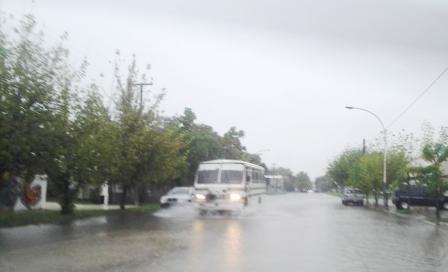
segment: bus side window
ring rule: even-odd
[[[264,181],[262,179],[263,175],[262,175],[260,170],[257,170],[257,183],[260,183]]]
[[[254,170],[254,182],[256,183],[260,183],[261,175],[260,176],[260,171],[258,170]]]
[[[246,182],[251,182],[252,180],[252,169],[248,168],[246,168]]]

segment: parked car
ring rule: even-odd
[[[162,196],[160,199],[160,205],[162,208],[166,208],[171,206],[173,205],[182,204],[186,204],[191,203],[194,191],[194,187],[174,187],[174,188],[170,190],[167,194]]]
[[[393,196],[392,201],[397,208],[398,209],[406,209],[410,206],[425,206],[434,207],[439,204],[439,208],[448,209],[448,198],[446,195],[441,199],[437,201],[429,194],[424,186],[416,185],[413,185],[405,187],[395,191]]]
[[[364,196],[361,191],[357,190],[359,189],[354,189],[348,188],[344,190],[344,193],[342,199],[342,204],[345,205],[350,205],[348,204],[360,206],[364,205]]]

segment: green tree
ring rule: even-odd
[[[300,191],[304,191],[312,189],[313,185],[307,173],[303,171],[300,172],[295,175],[295,182],[296,180],[297,187]]]
[[[409,175],[409,171],[411,159],[406,153],[406,149],[395,149],[388,152],[387,171],[387,189],[392,189],[396,188],[396,185],[404,181],[409,180],[410,176]]]
[[[417,172],[417,178],[422,182],[427,185],[427,189],[431,194],[433,196],[436,208],[436,220],[438,224],[440,220],[440,211],[443,207],[439,204],[444,198],[444,194],[448,189],[448,174],[443,172],[442,168],[442,164],[448,160],[448,146],[443,143],[427,143],[423,148],[422,153],[422,157],[428,164],[427,166],[421,167],[416,168]]]
[[[223,150],[223,155],[225,159],[232,159],[243,160],[247,159],[246,155],[247,157],[246,147],[242,145],[241,140],[244,136],[244,131],[240,130],[239,130],[235,127],[231,127],[228,132],[225,133],[222,138],[221,141],[222,146]]]
[[[356,165],[363,154],[362,151],[355,149],[348,149],[341,154],[334,160],[330,163],[327,169],[327,174],[331,179],[335,181],[339,188],[343,188],[348,182],[350,175],[351,169]]]
[[[87,95],[76,115],[76,118],[73,125],[73,129],[77,143],[75,152],[76,158],[76,163],[73,169],[74,179],[83,183],[98,186],[111,179],[115,173],[113,171],[117,153],[114,147],[118,136],[116,126],[112,121],[108,111],[103,104],[101,96],[97,92],[94,87]]]
[[[216,159],[223,158],[223,148],[221,144],[221,137],[213,129],[213,128],[207,125],[195,123],[196,119],[196,116],[190,108],[186,108],[181,116],[174,121],[174,125],[183,136],[187,144],[184,151],[187,157],[188,166],[185,174],[181,179],[181,184],[192,184],[199,162]]]
[[[149,132],[148,137],[144,138],[148,140],[147,146],[152,148],[146,148],[146,154],[141,154],[142,162],[146,167],[143,180],[141,181],[145,184],[149,184],[157,187],[175,180],[184,175],[187,170],[187,157],[184,151],[187,145],[185,139],[174,130],[168,129],[154,129]]]
[[[175,129],[178,133],[182,134],[187,144],[184,150],[187,159],[188,165],[187,169],[180,179],[178,183],[187,185],[192,184],[199,163],[203,161],[218,159],[236,159],[243,160],[266,167],[258,154],[249,154],[241,142],[244,132],[233,127],[221,137],[218,133],[214,131],[212,127],[204,124],[196,123],[196,115],[191,108],[185,108],[181,116],[174,118],[165,120],[165,127]]]
[[[373,194],[375,201],[375,205],[378,205],[378,198],[380,197],[383,187],[383,153],[380,151],[374,151],[364,154],[361,150],[351,149],[345,151],[329,164],[327,170],[327,174],[332,180],[336,181],[340,188],[347,186],[354,187],[361,190],[365,194],[368,202],[369,195]],[[406,155],[403,145],[398,145],[388,152],[387,170],[388,182],[385,187],[389,189],[393,187],[403,179],[407,168],[409,164],[409,160]]]
[[[115,171],[116,175],[110,182],[121,185],[122,193],[120,203],[120,208],[125,209],[126,200],[129,191],[137,188],[137,184],[140,182],[146,166],[142,159],[142,155],[148,150],[147,141],[145,138],[149,133],[147,125],[151,120],[146,119],[153,115],[150,113],[144,114],[144,107],[140,107],[140,102],[134,85],[138,79],[138,72],[135,57],[128,69],[127,77],[123,81],[118,65],[115,68],[115,76],[117,84],[117,90],[119,97],[116,107],[117,113],[117,122],[118,138],[115,144],[118,160]]]
[[[71,97],[69,91],[70,87],[68,85],[66,89],[59,98],[59,102],[53,113],[54,118],[48,126],[49,135],[48,152],[48,158],[45,164],[45,171],[53,188],[57,191],[62,214],[71,214],[74,210],[74,206],[73,202],[80,187],[87,184],[94,185],[99,185],[106,181],[110,175],[110,158],[113,158],[113,154],[110,149],[113,136],[111,128],[112,124],[107,111],[103,105],[100,98],[94,89],[88,94],[86,99],[77,105]]]
[[[121,209],[125,209],[125,205],[128,194],[132,189],[135,193],[135,201],[139,191],[147,185],[164,183],[170,180],[178,178],[185,169],[185,144],[184,135],[177,133],[169,125],[165,126],[157,112],[158,106],[164,94],[153,94],[151,100],[140,101],[134,85],[139,77],[139,73],[136,66],[135,56],[123,81],[117,66],[115,73],[119,95],[119,99],[116,106],[117,110],[117,118],[116,123],[118,135],[115,145],[118,160],[116,164],[115,175],[111,181],[121,186],[122,192],[120,203]]]
[[[354,169],[351,174],[351,180],[350,184],[354,187],[361,189],[365,194],[368,199],[369,192],[373,194],[375,201],[375,206],[378,206],[378,200],[381,192],[383,188],[383,156],[381,152],[373,152],[364,155],[360,159],[357,165],[354,166]]]
[[[267,165],[263,162],[261,156],[259,154],[255,154],[249,153],[246,152],[246,153],[243,157],[244,160],[249,162],[263,167],[263,168],[268,169]]]
[[[44,42],[43,34],[36,29],[36,22],[32,16],[26,16],[16,31],[17,37],[12,36],[6,43],[2,34],[2,50],[0,90],[1,97],[0,132],[0,168],[1,172],[10,172],[17,177],[24,178],[26,183],[30,182],[36,173],[44,173],[48,175],[50,187],[57,189],[63,213],[73,213],[73,198],[77,183],[82,181],[74,181],[75,173],[84,168],[77,164],[85,158],[81,158],[78,149],[80,141],[79,130],[75,123],[80,106],[77,94],[91,87],[81,87],[85,72],[86,63],[84,62],[79,69],[73,69],[68,63],[69,52],[63,45],[67,35],[62,36],[60,42],[53,48],[47,49],[43,46]]]
[[[45,146],[47,139],[47,126],[52,117],[52,107],[55,103],[56,85],[61,77],[61,72],[56,68],[65,65],[65,58],[60,47],[50,50],[43,49],[43,34],[37,33],[35,19],[31,16],[26,16],[15,31],[15,35],[6,36],[0,24],[0,164],[0,173],[10,172],[15,177],[24,178],[26,182],[30,182],[36,173],[42,173],[44,160]]]
[[[335,185],[331,178],[325,175],[326,176],[321,176],[316,178],[314,183],[315,183],[316,190],[320,192],[328,192],[334,189],[335,187]]]

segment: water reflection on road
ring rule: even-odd
[[[447,271],[448,233],[445,229],[411,219],[356,207],[343,207],[337,198],[322,194],[288,194],[267,197],[261,206],[249,210],[238,216],[220,216],[200,217],[187,207],[160,212],[155,215],[136,215],[121,217],[106,217],[79,222],[71,226],[45,226],[0,230],[0,271],[189,271],[353,271]]]

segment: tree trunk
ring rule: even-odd
[[[70,188],[70,182],[68,178],[64,177],[63,178],[63,189],[61,203],[61,214],[67,215],[71,215],[75,212],[74,211],[73,195]]]
[[[24,178],[23,179],[23,183],[22,194],[24,197],[25,201],[23,201],[24,206],[28,209],[26,210],[31,210],[30,199],[31,196],[32,198],[31,186],[30,186],[33,181],[35,177],[35,174],[32,172],[27,171]]]
[[[121,210],[125,210],[125,205],[127,193],[128,187],[125,185],[123,185],[122,188],[122,193],[120,203],[120,208]]]
[[[378,193],[376,193],[374,194],[375,202],[375,206],[378,207],[379,205],[379,200],[378,202],[379,198]]]
[[[369,206],[370,206],[369,197],[369,193],[367,193],[365,194],[366,200],[366,205]]]
[[[411,198],[410,192],[411,188],[411,185],[409,181],[407,183],[408,194],[407,201],[408,201],[407,204],[408,202],[407,208],[408,212],[410,210]]]
[[[440,219],[440,207],[439,203],[437,203],[436,208],[436,224],[439,225]]]
[[[142,188],[143,187],[139,184],[138,184],[136,185],[135,186],[134,203],[136,206],[140,205],[141,201],[141,196],[140,196]]]
[[[443,203],[439,200],[441,199],[440,197],[436,197],[435,199],[435,203],[436,213],[435,211],[436,219],[436,224],[439,225],[440,219],[440,211],[442,207],[441,208],[441,203]]]

